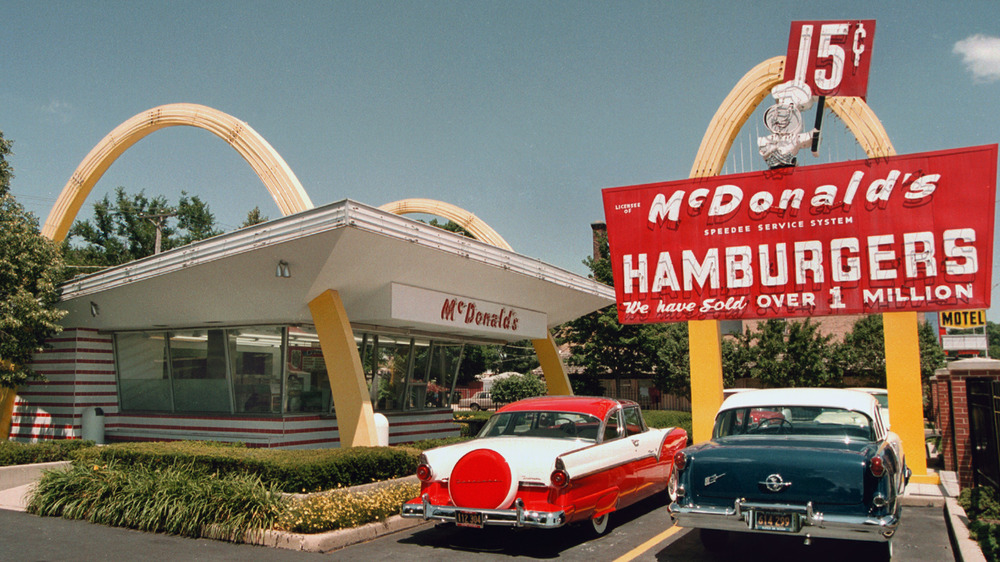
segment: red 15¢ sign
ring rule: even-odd
[[[850,21],[802,21],[792,22],[786,59],[784,81],[796,80],[808,84],[814,96],[851,96],[866,97],[869,71],[875,28],[875,20],[854,20]]]

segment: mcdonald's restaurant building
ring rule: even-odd
[[[466,346],[532,340],[538,350],[553,349],[550,328],[614,303],[612,288],[532,258],[353,201],[344,200],[229,233],[71,281],[63,287],[64,329],[31,365],[48,380],[20,387],[13,413],[10,438],[21,441],[92,438],[109,442],[193,439],[239,442],[258,447],[314,448],[372,444],[374,414],[385,414],[391,444],[458,435],[449,400]],[[566,377],[560,363],[542,360],[546,378]]]

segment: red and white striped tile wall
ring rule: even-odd
[[[78,439],[82,437],[81,424],[84,411],[89,408],[101,408],[106,416],[113,416],[118,408],[112,337],[108,335],[85,329],[68,329],[48,341],[50,348],[36,354],[30,368],[46,377],[46,381],[33,381],[19,388],[12,419],[10,438],[19,441],[36,441],[56,439]]]

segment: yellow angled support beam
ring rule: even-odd
[[[8,387],[0,387],[0,441],[8,441],[12,426],[12,416],[15,403],[17,389]]]
[[[721,352],[721,336],[719,322],[715,320],[688,321],[691,380],[692,424],[692,442],[697,443],[711,439],[715,416],[723,400],[723,386]]]
[[[547,338],[532,340],[533,345],[545,377],[548,394],[555,396],[569,396],[573,394],[569,378],[563,363],[558,354],[558,348],[550,333]]]
[[[318,336],[329,378],[335,409],[341,447],[374,446],[378,444],[373,410],[359,354],[345,309],[338,293],[327,289],[308,304]]]
[[[892,430],[901,437],[906,465],[914,472],[910,482],[926,484],[939,484],[938,474],[929,474],[927,468],[926,448],[924,428],[922,389],[917,312],[908,311],[883,313],[883,324],[889,407]]]

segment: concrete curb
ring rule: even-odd
[[[20,465],[15,465],[0,467],[0,490],[5,490],[22,486],[36,482],[41,478],[43,471],[68,467],[72,464],[68,461],[58,461],[55,462]]]
[[[372,523],[358,527],[315,534],[300,534],[268,530],[246,539],[248,543],[262,546],[292,550],[325,553],[372,540],[376,538],[428,523],[421,519],[405,519],[396,514],[385,521]]]
[[[956,560],[960,562],[985,562],[985,558],[978,543],[969,536],[968,526],[969,520],[964,510],[958,503],[956,497],[947,497],[945,503],[945,519],[955,552]]]
[[[0,467],[0,509],[4,510],[25,512],[28,497],[44,471],[66,468],[71,465],[69,461],[58,461],[55,462],[20,465],[15,465]]]

